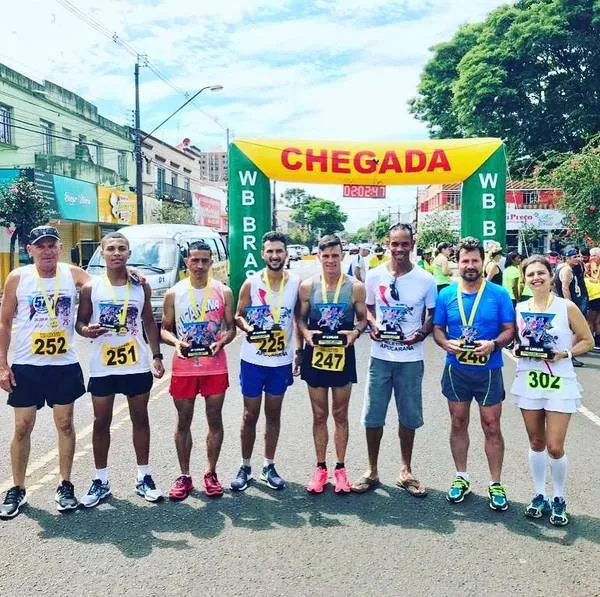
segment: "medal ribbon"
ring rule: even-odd
[[[484,289],[486,285],[486,280],[484,279],[479,289],[470,313],[468,321],[465,313],[463,301],[462,296],[462,281],[459,282],[457,288],[457,299],[458,307],[463,327],[464,326],[472,327],[476,312],[478,308]]]
[[[208,277],[203,298],[200,310],[200,318],[195,320],[196,323],[201,323],[204,321],[206,313],[208,301],[208,297],[210,293],[210,285],[211,281]],[[193,306],[196,312],[198,311],[198,304],[196,300],[194,289],[191,284],[191,280],[188,278],[189,283],[188,290],[189,298],[190,302]]]
[[[271,314],[272,314],[274,323],[278,325],[280,321],[281,309],[282,309],[283,301],[284,275],[282,277],[279,288],[278,292],[279,298],[279,303],[273,311],[272,304],[272,289],[269,282],[268,273],[265,271],[263,279],[265,284],[267,288],[267,301],[271,309]]]
[[[336,286],[333,301],[333,303],[337,303],[338,301],[343,281],[345,279],[345,275],[342,273],[339,278]],[[324,303],[328,303],[327,296],[327,287],[324,276],[321,274],[321,283],[322,299]]]
[[[547,311],[552,302],[554,297],[553,293],[550,293],[547,302],[546,306],[544,310],[545,311]],[[535,312],[535,305],[532,297],[528,302],[529,309],[533,312]]]
[[[59,292],[60,280],[58,266],[57,266],[53,296],[53,303],[50,302],[50,299],[42,282],[37,267],[34,267],[35,275],[39,292],[42,294],[49,318],[51,327],[56,327],[58,320],[56,313],[56,308]]]
[[[130,285],[129,280],[126,285],[126,289],[125,298],[120,312],[117,317],[119,322],[119,324],[122,328],[126,328],[127,311],[130,297]],[[105,281],[110,290],[115,304],[119,302],[113,287],[106,273],[104,275]]]

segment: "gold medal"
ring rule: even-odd
[[[119,336],[123,336],[127,334],[127,328],[125,327],[120,327],[117,332],[117,333]]]
[[[52,329],[58,328],[59,323],[57,319],[56,318],[52,318],[49,320],[49,324]]]
[[[130,296],[130,290],[131,286],[128,280],[127,282],[124,301],[117,316],[119,327],[115,331],[117,334],[122,336],[127,334],[127,314]],[[104,275],[104,280],[112,295],[114,304],[118,304],[119,302],[111,282],[110,281],[106,272]]]

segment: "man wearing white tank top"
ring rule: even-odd
[[[92,395],[94,412],[93,449],[96,469],[94,478],[88,492],[80,501],[84,507],[93,507],[111,494],[107,470],[107,461],[110,442],[110,430],[115,394],[119,393],[127,395],[133,430],[133,441],[137,462],[136,493],[154,503],[163,497],[152,478],[149,467],[150,428],[148,418],[148,400],[154,377],[161,378],[164,373],[157,327],[152,314],[150,286],[146,283],[137,287],[130,284],[126,264],[131,254],[128,239],[118,231],[106,235],[101,242],[101,253],[106,265],[105,275],[96,277],[84,285],[81,291],[76,330],[82,336],[92,339],[88,390]],[[151,370],[148,343],[152,350],[152,366]],[[148,339],[147,343],[143,336],[144,330]]]
[[[55,500],[59,511],[75,509],[78,505],[70,478],[76,440],[73,422],[73,409],[75,400],[85,393],[82,372],[73,345],[74,312],[76,292],[90,277],[81,268],[57,262],[62,246],[57,228],[41,225],[31,231],[27,250],[34,264],[17,268],[10,273],[5,284],[0,320],[0,387],[9,393],[8,404],[14,408],[14,433],[10,451],[14,486],[8,490],[0,507],[0,519],[14,518],[27,501],[25,479],[30,450],[30,438],[36,419],[36,412],[46,404],[51,407],[58,436],[59,469],[61,482],[56,491]],[[13,364],[8,366],[8,348],[13,343]]]
[[[280,429],[280,417],[283,398],[286,390],[293,382],[292,374],[299,374],[299,366],[292,372],[292,363],[294,355],[293,330],[299,283],[298,277],[283,271],[287,258],[286,237],[281,233],[271,231],[263,235],[261,255],[267,267],[250,277],[241,285],[236,314],[236,325],[247,335],[242,341],[240,371],[240,382],[245,405],[241,430],[242,462],[236,477],[229,486],[234,491],[245,491],[251,478],[251,458],[256,435],[256,424],[260,415],[263,392],[265,405],[265,449],[261,480],[274,490],[284,489],[286,483],[275,470],[274,460]]]

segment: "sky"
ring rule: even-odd
[[[0,38],[0,62],[38,81],[48,80],[65,87],[97,105],[101,114],[120,124],[131,124],[134,101],[134,66],[136,53],[145,55],[151,67],[141,67],[141,127],[148,132],[205,85],[223,85],[222,92],[204,92],[161,129],[159,137],[175,145],[185,137],[204,150],[225,150],[227,137],[263,137],[378,141],[427,138],[427,129],[408,112],[407,100],[415,95],[421,71],[431,55],[431,46],[450,39],[462,23],[479,21],[504,1],[494,0],[202,0],[193,3],[176,0],[19,0],[2,7],[3,34]],[[337,201],[350,216],[346,228],[352,230],[374,218],[378,210],[407,211],[415,203],[415,187],[391,187],[386,200],[342,200],[340,186],[305,186],[309,193]],[[278,184],[278,193],[290,185]]]

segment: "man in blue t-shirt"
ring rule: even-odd
[[[457,472],[447,496],[448,502],[459,503],[471,490],[466,470],[469,441],[468,428],[471,400],[475,398],[480,408],[480,417],[485,439],[485,449],[492,480],[488,489],[491,509],[502,511],[508,508],[506,493],[501,481],[504,446],[500,423],[502,404],[505,394],[502,376],[503,363],[501,349],[512,341],[515,331],[513,306],[509,294],[502,286],[489,283],[482,277],[484,249],[477,239],[467,236],[459,245],[457,256],[459,280],[441,291],[437,300],[433,322],[435,342],[447,352],[446,363],[441,381],[442,391],[448,402],[451,419],[450,445]]]

